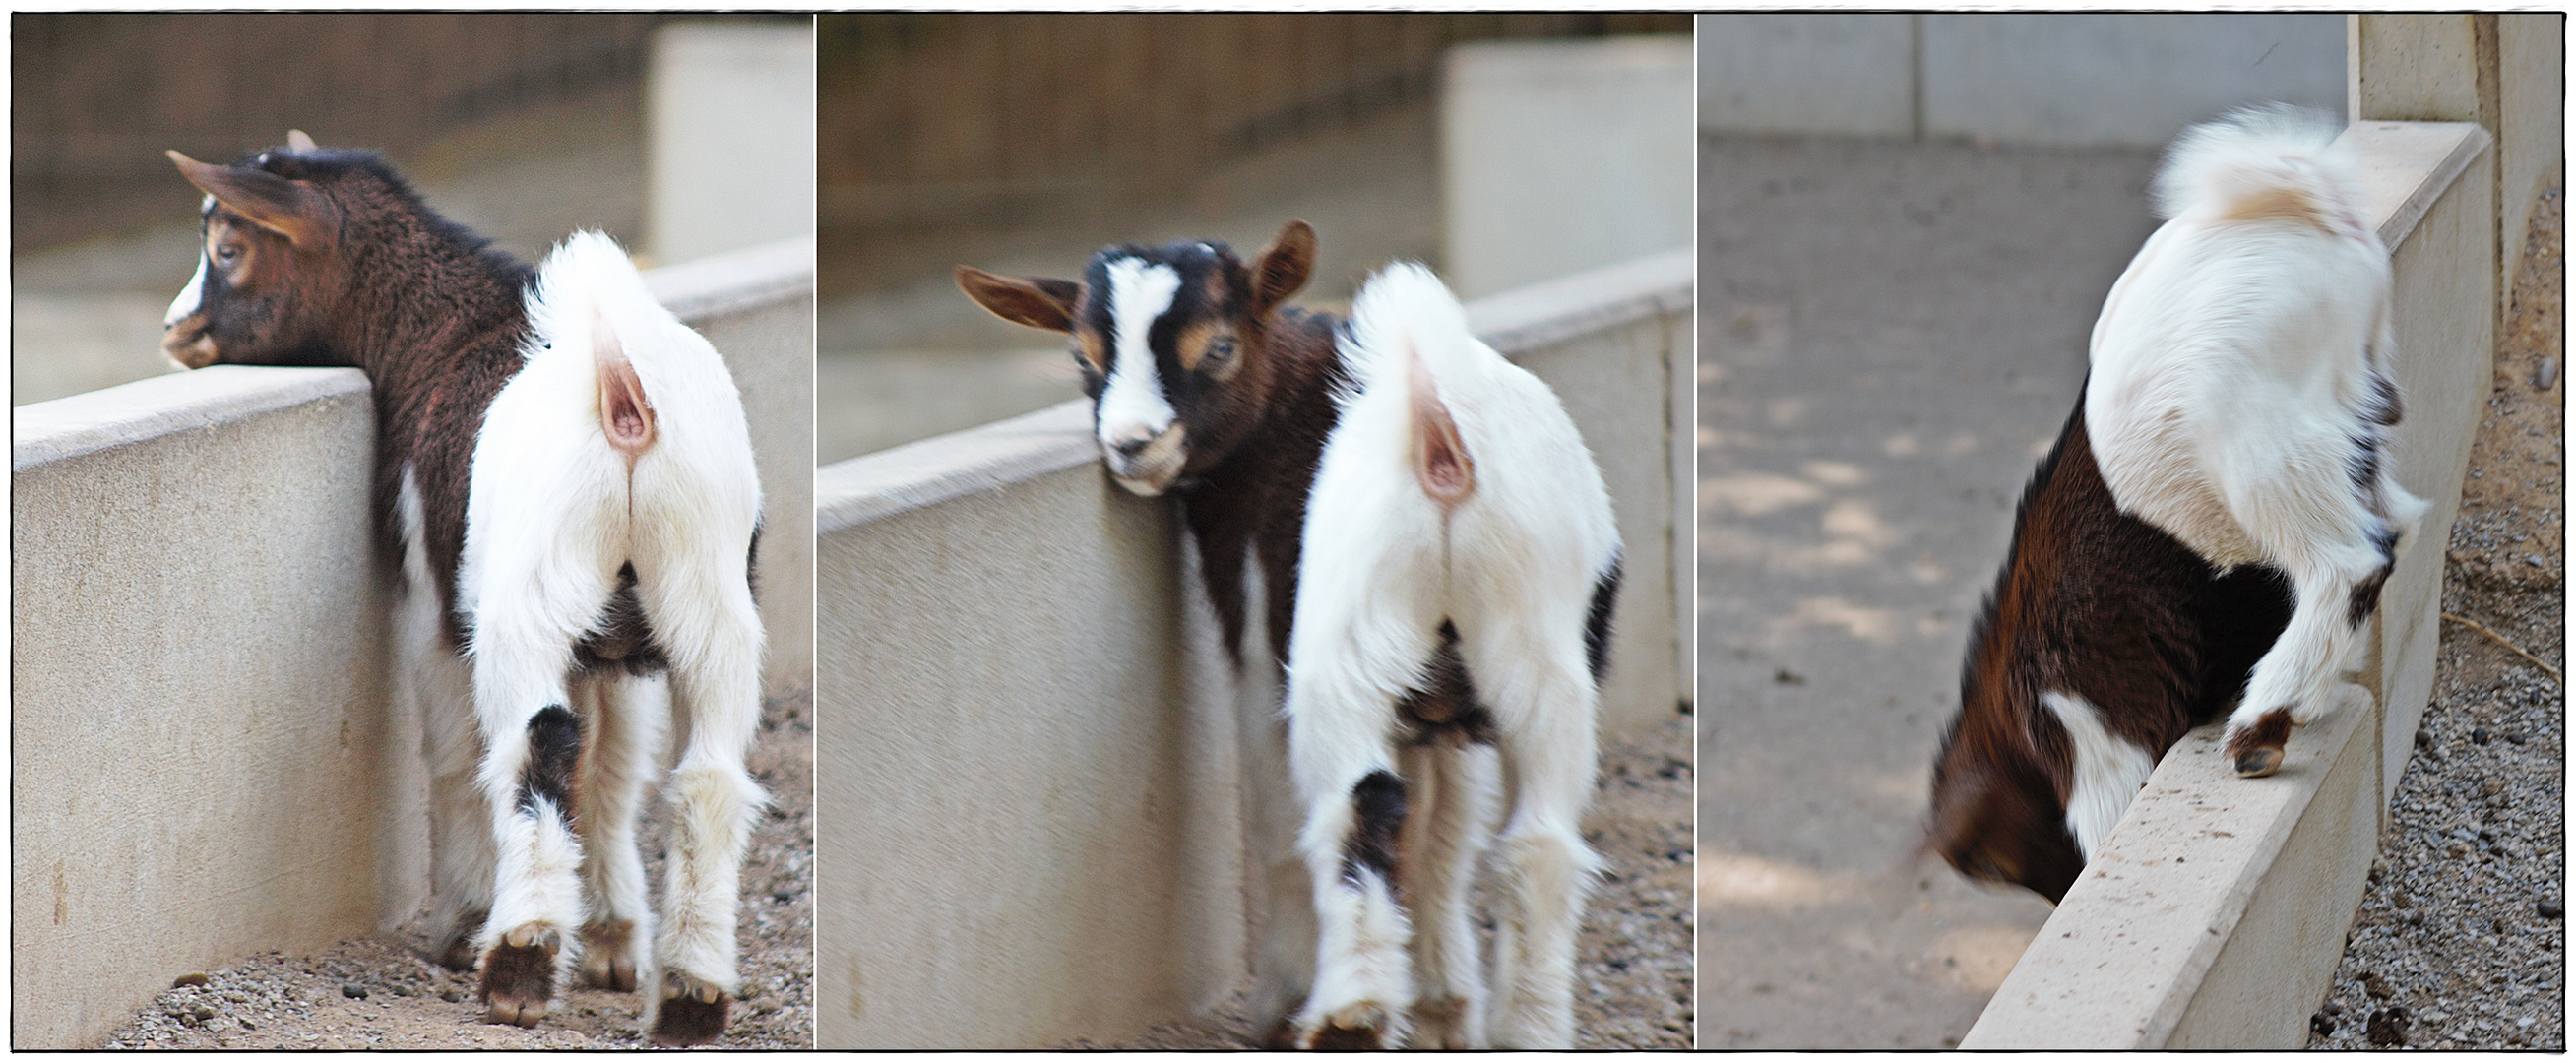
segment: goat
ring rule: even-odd
[[[2226,756],[2241,777],[2277,772],[2289,731],[2328,710],[2403,540],[2427,507],[2397,484],[2385,465],[2386,430],[2398,422],[2401,404],[2391,377],[2390,269],[2386,247],[2361,220],[2331,121],[2285,108],[2252,109],[2185,131],[2155,181],[2162,225],[2111,289],[2092,335],[2090,377],[2060,438],[2025,490],[2006,566],[1969,643],[1961,701],[1935,766],[1929,846],[1969,877],[2021,885],[2060,900],[2164,754],[2189,728],[2227,714]]]
[[[1253,1005],[1276,1047],[1323,1048],[1403,1045],[1571,1047],[1573,940],[1598,862],[1578,828],[1594,777],[1597,704],[1620,568],[1618,538],[1603,477],[1554,393],[1473,337],[1457,301],[1426,268],[1402,263],[1380,272],[1359,293],[1350,322],[1281,305],[1310,275],[1316,238],[1306,223],[1292,220],[1248,267],[1224,244],[1117,245],[1094,254],[1081,281],[1009,278],[959,266],[960,288],[1003,319],[1071,335],[1110,478],[1138,496],[1177,494],[1244,698],[1248,761],[1256,773],[1286,761],[1298,812],[1264,802],[1251,827],[1271,905],[1256,963]],[[1497,932],[1492,1008],[1466,903],[1503,793],[1514,801],[1500,839],[1508,906]]]
[[[742,765],[758,721],[763,637],[752,594],[761,499],[740,394],[714,347],[652,300],[630,260],[604,235],[576,232],[533,270],[433,212],[390,166],[371,153],[321,149],[299,130],[286,145],[218,167],[169,152],[182,174],[203,193],[201,261],[166,317],[163,351],[180,364],[349,365],[368,373],[378,422],[376,492],[388,548],[401,559],[397,692],[420,709],[431,767],[434,877],[448,966],[479,969],[488,1020],[534,1027],[575,970],[592,985],[646,993],[643,1021],[660,1044],[704,1044],[722,1033],[737,982],[735,926],[740,860],[765,796]],[[676,718],[686,746],[671,780],[673,854],[657,928],[633,834],[643,787],[664,751],[665,714]]]

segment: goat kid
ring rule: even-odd
[[[169,153],[184,176],[206,194],[199,270],[169,309],[163,351],[181,364],[353,365],[368,372],[378,419],[376,495],[406,584],[396,618],[401,696],[421,713],[432,774],[434,872],[450,967],[478,967],[490,1021],[536,1026],[575,969],[590,984],[626,991],[647,986],[644,1021],[659,1044],[704,1044],[721,1034],[737,984],[735,927],[740,859],[764,795],[742,766],[757,723],[763,638],[750,586],[761,502],[741,398],[718,352],[651,299],[631,261],[604,235],[576,233],[533,270],[431,211],[391,168],[370,153],[321,149],[297,131],[286,145],[219,167]],[[648,905],[634,819],[664,749],[665,715],[676,718],[684,749],[672,778],[672,853],[658,924]]]
[[[2168,218],[2113,286],[2092,336],[2091,371],[2082,400],[2024,496],[2009,559],[1968,650],[1961,707],[1936,765],[1929,845],[1965,874],[2061,897],[2162,756],[2190,727],[2229,713],[2225,756],[2243,777],[2278,771],[2289,731],[2329,709],[2403,541],[2427,507],[2397,484],[2385,465],[2386,434],[2402,408],[2391,374],[2390,269],[2387,250],[2355,209],[2350,162],[2335,146],[2331,119],[2277,107],[2249,110],[2185,131],[2155,181],[2159,210]]]
[[[1619,544],[1602,475],[1553,392],[1473,337],[1457,300],[1422,266],[1396,264],[1362,288],[1350,322],[1281,306],[1312,271],[1314,234],[1295,220],[1249,266],[1218,243],[1107,247],[1092,258],[1081,281],[1007,278],[960,266],[960,288],[1001,318],[1071,335],[1110,476],[1133,494],[1177,494],[1242,688],[1247,762],[1255,772],[1286,762],[1296,798],[1291,812],[1274,777],[1251,819],[1267,907],[1253,1005],[1281,1047],[1571,1047],[1574,936],[1598,861],[1578,828],[1594,777],[1598,690],[1619,574]],[[1505,799],[1500,844],[1507,907],[1498,926],[1491,1006],[1466,902]]]

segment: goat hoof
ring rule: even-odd
[[[2270,776],[2279,769],[2284,759],[2284,750],[2277,746],[2262,746],[2248,749],[2235,755],[2234,768],[2239,777],[2251,778]]]
[[[471,910],[458,914],[436,956],[436,962],[450,970],[462,972],[474,970],[479,956],[474,945],[474,939],[480,932],[489,913],[482,910]]]
[[[1261,1049],[1265,1051],[1290,1051],[1296,1048],[1296,1030],[1291,1018],[1284,1016],[1272,1025],[1261,1041]]]
[[[716,1040],[727,1026],[731,998],[717,985],[683,974],[673,973],[665,976],[661,992],[662,998],[651,1036],[654,1044],[667,1047],[679,1047],[708,1044]]]
[[[533,1028],[545,1017],[554,990],[555,960],[561,946],[560,932],[545,924],[532,922],[513,929],[483,956],[481,995],[487,1006],[487,1021]]]
[[[2290,709],[2280,708],[2265,713],[2246,726],[2230,726],[2226,742],[2226,753],[2239,777],[2261,777],[2271,775],[2281,767],[2285,757],[2284,747],[2293,724]]]
[[[1401,1048],[1401,1039],[1390,1032],[1389,1011],[1378,1003],[1364,1001],[1349,1005],[1321,1018],[1312,1029],[1299,1031],[1293,1046],[1302,1050],[1325,1051],[1367,1051]]]
[[[581,972],[584,985],[621,992],[634,992],[638,984],[636,961],[628,952],[634,925],[631,919],[586,923],[580,931],[583,946]]]

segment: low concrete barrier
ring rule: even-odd
[[[2051,916],[1960,1046],[1973,1049],[2287,1049],[2306,1044],[2306,1018],[2325,995],[2375,851],[2381,812],[2404,768],[2433,680],[2444,547],[2489,384],[2493,305],[2491,169],[2487,133],[2475,124],[2361,121],[2342,136],[2364,161],[2364,209],[2393,251],[2399,382],[2407,407],[2391,446],[2399,481],[2433,503],[2384,588],[2366,665],[2329,718],[2293,733],[2284,770],[2266,780],[2237,780],[2219,755],[2222,724],[2199,728],[2167,754],[2091,864]]]
[[[220,367],[154,378],[13,409],[11,1045],[69,1049],[94,1044],[176,977],[268,949],[304,953],[408,919],[426,896],[426,783],[415,720],[401,716],[387,686],[392,559],[377,556],[371,494],[375,420],[364,374],[357,370]],[[648,273],[655,291],[724,350],[746,398],[771,516],[761,560],[771,688],[803,685],[810,676],[811,238]]]
[[[1235,716],[1209,616],[1171,503],[1128,496],[1099,471],[1087,403],[1078,399],[1033,414],[835,464],[818,471],[818,683],[831,694],[818,717],[818,877],[835,885],[818,897],[818,1043],[825,1048],[1021,1048],[1118,1038],[1219,1002],[1246,971],[1242,764]],[[1606,471],[1627,549],[1627,568],[1602,727],[1624,731],[1672,712],[1689,688],[1689,579],[1686,501],[1690,470],[1691,258],[1688,251],[1625,263],[1471,303],[1477,332],[1556,388]]]

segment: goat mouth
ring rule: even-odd
[[[1185,430],[1176,423],[1140,451],[1125,455],[1106,443],[1102,445],[1104,462],[1113,479],[1124,489],[1141,497],[1158,497],[1173,487],[1187,463],[1188,454],[1183,442]]]
[[[191,327],[189,322],[184,321],[165,330],[161,348],[166,357],[184,368],[197,369],[213,364],[218,359],[218,351],[213,341],[202,328]]]

